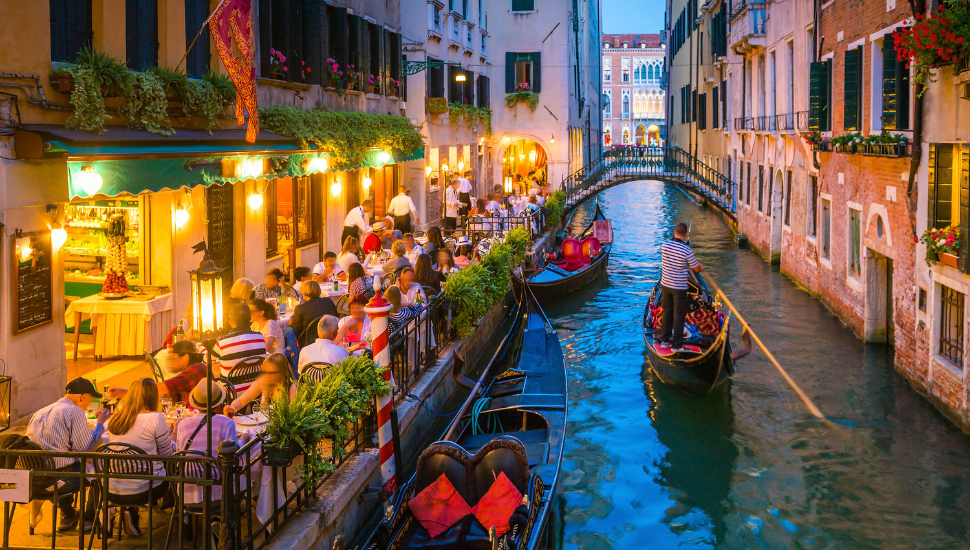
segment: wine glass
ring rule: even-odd
[[[258,402],[253,402],[251,407],[252,413],[252,417],[254,421],[258,421],[259,418],[259,414],[261,410],[261,404]]]
[[[176,403],[176,407],[177,415],[180,419],[181,418],[186,408],[186,405],[184,401],[179,401],[177,402]]]
[[[171,408],[172,402],[171,398],[167,396],[161,398],[162,412],[167,415]]]

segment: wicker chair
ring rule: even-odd
[[[146,350],[143,350],[146,358],[146,360],[149,364],[152,371],[152,374],[156,383],[160,383],[163,382],[164,378],[163,372],[160,366],[152,354]]]
[[[381,291],[385,290],[391,286],[393,286],[396,281],[397,277],[397,273],[393,272],[385,274],[381,278]]]
[[[321,382],[329,375],[332,364],[321,362],[312,362],[305,365],[300,377],[300,383],[303,383],[307,381],[316,382]]]
[[[339,317],[344,317],[350,314],[349,307],[349,302],[351,297],[349,294],[345,294],[338,299],[336,303],[336,309]]]
[[[303,330],[297,339],[301,349],[315,342],[318,336],[318,332],[317,328],[319,321],[323,316],[322,314],[311,321]]]
[[[31,479],[28,501],[39,500],[52,502],[53,511],[51,518],[52,533],[56,533],[56,522],[58,515],[58,500],[64,496],[77,494],[80,490],[80,478],[73,478],[77,483],[58,487],[56,478],[50,476],[34,475]],[[27,454],[15,457],[7,457],[7,464],[3,467],[10,467],[13,461],[12,469],[35,471],[55,471],[56,469],[50,457],[31,455]],[[4,521],[5,539],[9,534],[17,504],[13,502],[8,516]],[[32,441],[24,440],[16,449],[21,450],[44,451],[45,449]],[[35,526],[28,525],[29,534],[33,536]]]

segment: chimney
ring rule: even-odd
[[[614,48],[619,48],[619,37],[618,35],[614,35],[613,38],[613,44]]]

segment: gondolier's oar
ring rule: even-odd
[[[773,364],[803,403],[807,410],[812,414],[820,419],[828,421],[825,416],[805,393],[800,388],[779,363],[743,318],[739,312],[733,305],[725,294],[714,281],[712,277],[702,272],[705,279],[722,298],[733,312],[744,328],[751,336]]]

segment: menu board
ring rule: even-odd
[[[52,248],[50,234],[45,232],[12,237],[13,261],[14,267],[12,285],[14,294],[13,299],[13,330],[15,334],[52,322],[52,302],[53,298],[52,287]]]

